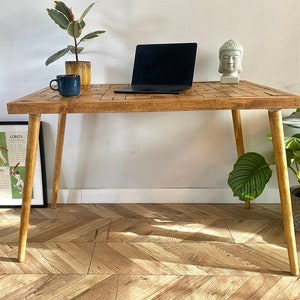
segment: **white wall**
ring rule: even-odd
[[[211,201],[233,201],[231,194],[227,187],[227,176],[236,157],[230,112],[213,111],[209,112],[186,112],[86,115],[72,115],[68,116],[61,180],[61,189],[80,191],[80,202],[85,192],[94,190],[112,191],[113,196],[87,197],[90,201],[127,201],[115,194],[133,195],[127,192],[134,191],[134,196],[126,200],[156,202],[160,200],[196,202]],[[218,67],[218,49],[229,38],[237,39],[244,47],[243,71],[240,78],[300,94],[299,71],[300,3],[296,0],[222,0],[150,0],[100,0],[85,19],[87,24],[85,32],[101,29],[108,31],[102,37],[86,43],[86,50],[80,59],[92,60],[94,83],[126,83],[130,81],[134,51],[136,43],[148,43],[194,41],[198,43],[197,63],[195,73],[195,81],[219,80]],[[0,120],[27,120],[28,116],[7,114],[6,103],[48,85],[49,81],[57,75],[64,72],[64,60],[73,58],[68,56],[45,68],[44,62],[49,55],[71,43],[66,34],[53,23],[47,15],[45,9],[52,6],[53,1],[14,0],[2,3],[2,14],[0,62]],[[266,111],[242,112],[246,150],[261,150],[267,153],[272,147],[265,137],[269,131]],[[48,189],[51,189],[53,170],[57,116],[46,115],[42,117],[44,124]],[[75,16],[79,16],[90,0],[66,1],[73,9]],[[218,189],[224,192],[221,196],[208,197],[206,191],[213,191]],[[160,197],[160,190],[171,191],[172,198]],[[271,190],[277,187],[274,177],[268,186]],[[144,200],[137,191],[149,191]],[[266,193],[262,200],[276,201]],[[61,193],[62,201],[72,201],[69,196],[67,200]],[[182,191],[197,192],[194,196]]]

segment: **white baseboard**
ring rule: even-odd
[[[166,188],[162,189],[69,189],[59,190],[57,202],[66,204],[71,203],[152,203],[242,203],[239,199],[233,196],[231,190],[226,188],[169,188],[171,189]],[[280,203],[278,189],[266,189],[262,195],[254,201],[256,203]],[[49,197],[49,202],[51,202],[51,197]],[[51,195],[51,191],[49,190],[49,195]]]

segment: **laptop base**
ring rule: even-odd
[[[131,86],[130,86],[114,90],[114,92],[119,93],[127,93],[148,94],[179,94],[186,90],[190,88],[192,86],[174,86],[154,85],[156,86],[150,85],[133,85]]]

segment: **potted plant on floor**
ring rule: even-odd
[[[228,184],[233,192],[233,194],[243,201],[251,201],[255,199],[261,194],[272,175],[272,169],[269,167],[275,163],[273,162],[267,162],[265,158],[261,154],[254,152],[248,152],[239,157],[235,163],[233,169],[230,173],[228,179]],[[298,182],[300,183],[300,134],[293,134],[295,135],[285,137],[284,142],[286,151],[287,163],[288,168],[290,169],[295,176]],[[290,187],[293,210],[295,231],[300,231],[300,185]],[[292,113],[290,116],[283,118],[283,124],[296,128],[300,128],[300,108],[297,111]],[[267,136],[270,141],[272,136]]]
[[[45,64],[47,66],[60,58],[69,52],[73,53],[75,56],[75,61],[65,61],[66,74],[76,74],[80,75],[81,79],[81,84],[85,86],[90,84],[91,80],[91,63],[88,61],[79,61],[78,54],[82,52],[84,48],[80,44],[97,37],[104,33],[104,30],[98,30],[90,33],[86,35],[79,40],[85,26],[84,18],[93,6],[94,6],[95,2],[90,4],[84,11],[80,17],[80,18],[76,20],[73,14],[72,9],[67,7],[65,3],[61,1],[54,1],[54,9],[48,8],[47,12],[51,19],[61,28],[66,31],[69,36],[73,38],[73,45],[69,45],[65,48],[59,51],[52,55],[46,60]]]

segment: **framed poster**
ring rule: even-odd
[[[24,182],[26,152],[28,128],[28,122],[0,122],[0,208],[15,207],[21,207],[22,201]],[[31,207],[47,207],[47,194],[45,170],[44,149],[42,123],[41,123],[40,128],[39,143],[38,147],[32,197]]]

